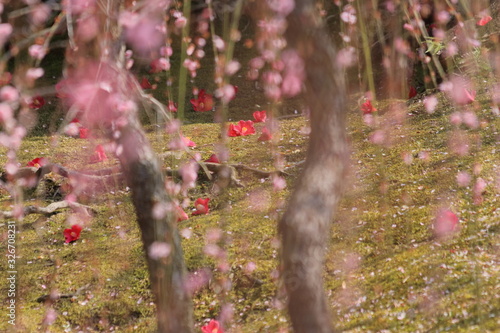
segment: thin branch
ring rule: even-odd
[[[42,207],[31,205],[23,207],[23,215],[25,216],[33,214],[51,215],[58,211],[58,210],[70,208],[76,211],[85,211],[88,215],[89,212],[96,213],[96,210],[88,206],[74,202],[71,202],[63,200],[63,201],[54,202],[45,207]],[[13,211],[0,211],[0,215],[4,218],[13,218],[14,216]]]

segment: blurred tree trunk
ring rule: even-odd
[[[297,0],[295,9],[288,17],[288,25],[287,36],[288,46],[297,50],[305,62],[306,80],[305,99],[311,114],[311,134],[308,152],[304,169],[296,184],[287,209],[279,224],[279,231],[282,237],[283,278],[288,296],[288,309],[295,333],[311,333],[333,332],[333,322],[325,294],[323,283],[324,254],[330,234],[330,226],[337,203],[340,197],[348,152],[345,130],[346,101],[343,71],[337,67],[335,58],[336,54],[330,38],[327,34],[316,11],[314,0]]]
[[[116,128],[103,123],[100,129],[108,139],[113,140],[122,150],[118,156],[126,181],[132,192],[132,201],[135,208],[137,220],[141,230],[143,246],[147,261],[152,291],[156,300],[158,332],[164,333],[193,332],[193,314],[191,297],[185,287],[186,270],[180,238],[177,228],[177,214],[171,199],[166,192],[164,176],[159,160],[149,143],[138,118],[137,112],[130,112],[124,125],[120,128],[118,137]],[[105,0],[99,2],[95,15],[100,25],[100,33],[91,41],[80,41],[75,33],[75,47],[67,47],[65,70],[70,77],[84,71],[91,63],[99,63],[100,70],[95,78],[96,85],[101,79],[100,72],[112,71],[116,72],[111,92],[138,99],[140,98],[138,83],[120,64],[120,55],[123,45],[121,30],[118,21],[122,0]],[[161,252],[170,250],[169,255],[157,257],[149,255],[152,246]],[[153,214],[158,205],[173,208],[165,214]],[[90,97],[89,105],[95,104]],[[113,115],[113,110],[106,110],[108,112]]]

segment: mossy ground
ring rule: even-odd
[[[486,91],[482,90],[473,105],[483,125],[479,130],[462,129],[471,140],[468,156],[456,156],[447,148],[453,128],[448,119],[454,108],[439,94],[440,103],[433,114],[426,113],[421,101],[381,101],[379,119],[389,137],[385,145],[375,145],[368,139],[374,130],[363,123],[357,103],[352,103],[348,112],[348,130],[352,148],[350,177],[346,179],[345,194],[332,225],[331,241],[326,258],[324,280],[332,311],[332,320],[340,332],[498,332],[500,325],[499,279],[500,255],[499,239],[500,223],[498,176],[500,118],[492,113]],[[127,188],[108,184],[80,198],[98,212],[93,217],[79,221],[85,226],[79,241],[64,245],[63,229],[67,227],[68,211],[45,217],[30,215],[17,224],[18,330],[26,332],[46,331],[51,332],[154,332],[155,314],[139,232]],[[189,194],[192,203],[197,197],[211,197],[209,215],[191,217],[177,226],[191,237],[182,239],[188,271],[207,269],[215,275],[213,280],[194,295],[195,320],[198,326],[219,315],[221,303],[228,302],[235,306],[231,332],[275,332],[289,330],[281,285],[275,276],[279,265],[276,225],[301,167],[294,165],[305,158],[308,121],[302,116],[281,119],[280,138],[274,142],[257,142],[257,135],[229,138],[230,162],[272,171],[277,155],[282,156],[288,173],[286,190],[275,192],[271,181],[246,170],[238,175],[245,187],[232,187],[220,197],[211,192],[212,182],[202,181]],[[97,141],[46,135],[58,120],[55,97],[40,113],[40,124],[23,143],[18,156],[22,166],[34,158],[43,156],[70,169],[103,168],[118,164],[112,156],[105,162],[90,167],[87,163]],[[220,135],[220,124],[213,123],[213,112],[195,113],[187,103],[186,121],[181,132],[198,144],[190,153],[200,152],[204,160],[214,152]],[[239,93],[228,109],[231,120],[251,119],[252,111],[269,108],[262,94],[242,73],[236,77]],[[233,287],[228,295],[218,294],[218,278],[225,277],[218,270],[216,261],[204,254],[208,232],[222,227],[230,267],[228,275]],[[440,240],[433,237],[432,226],[435,213],[441,207],[450,207],[460,218],[460,232],[450,239]],[[148,125],[148,136],[154,148],[163,157],[164,166],[174,168],[191,157],[184,153],[168,155],[168,136]],[[455,180],[458,170],[473,173],[474,165],[481,165],[481,171],[473,177],[482,177],[488,183],[483,202],[474,204],[472,185],[459,187]],[[52,305],[37,302],[38,298],[52,292],[76,295],[55,301]],[[300,109],[300,100],[282,105],[280,113],[291,114]],[[43,321],[51,306],[58,315],[52,325],[45,327]],[[239,46],[237,56],[244,65],[253,52]],[[208,72],[194,85],[212,91]],[[401,121],[391,115],[390,103],[400,103]],[[11,203],[6,191],[2,191],[2,209],[9,210]],[[49,201],[27,197],[25,203],[46,205]],[[153,94],[164,102],[163,87],[160,83]],[[4,250],[7,231],[3,221],[1,239]],[[250,274],[246,269],[249,262],[256,265]],[[0,330],[9,329],[6,321],[2,320]],[[0,287],[2,295],[7,295],[5,282]],[[6,260],[1,260],[0,268],[6,271]],[[263,125],[257,124],[257,134]]]

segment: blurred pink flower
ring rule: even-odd
[[[6,85],[0,89],[0,98],[2,101],[13,102],[17,101],[19,98],[19,93],[17,89],[12,86],[8,85]]]
[[[161,28],[162,22],[154,17],[149,16],[145,17],[141,17],[138,21],[125,26],[125,37],[127,41],[134,49],[138,54],[147,55],[152,51],[159,50],[160,46],[164,43],[164,34]]]
[[[448,209],[441,209],[438,213],[434,221],[434,231],[435,235],[439,238],[446,238],[452,235],[458,231],[459,227],[459,219],[457,215]]]
[[[32,44],[28,49],[28,52],[30,56],[36,59],[43,59],[43,58],[46,54],[46,50],[43,45],[36,44]]]
[[[432,95],[430,96],[426,96],[423,101],[426,111],[430,114],[434,113],[435,109],[436,108],[438,104],[438,100],[436,96]]]
[[[470,184],[471,178],[470,174],[464,171],[462,171],[458,173],[456,179],[457,183],[460,187],[464,187]]]
[[[258,139],[259,142],[266,141],[268,141],[272,139],[272,136],[269,130],[265,127],[263,128],[262,129],[262,133],[261,135]]]
[[[5,44],[12,33],[13,32],[13,28],[11,24],[7,23],[4,23],[0,24],[0,47],[1,47]]]
[[[27,79],[31,80],[35,80],[43,76],[44,74],[44,69],[39,67],[37,68],[30,68],[26,71],[26,75]]]
[[[107,160],[107,157],[104,150],[103,146],[99,144],[99,145],[96,146],[94,153],[90,158],[90,163],[96,163],[101,162]]]

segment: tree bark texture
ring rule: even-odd
[[[86,119],[96,132],[100,132],[119,147],[116,152],[122,168],[125,180],[132,193],[132,199],[141,233],[144,251],[146,255],[152,290],[156,300],[157,311],[158,333],[191,333],[194,329],[191,297],[185,286],[186,270],[180,238],[176,225],[177,219],[176,211],[171,199],[166,192],[164,175],[159,161],[143,131],[136,111],[121,113],[107,106],[106,99],[114,95],[137,101],[140,97],[139,86],[133,77],[120,64],[120,51],[123,45],[120,27],[118,23],[119,13],[122,0],[105,0],[98,3],[95,14],[100,24],[100,33],[91,41],[80,41],[76,33],[75,46],[67,48],[66,63],[66,72],[71,86],[78,88],[80,84],[92,82],[98,87],[105,86],[96,92],[93,97],[89,96],[88,104],[82,115],[85,124]],[[166,243],[171,252],[166,256],[150,256],[151,245],[160,245],[165,249]],[[166,208],[165,214],[157,214],[159,205]]]
[[[345,129],[346,100],[343,73],[336,65],[334,48],[330,39],[323,28],[312,0],[297,0],[295,9],[288,17],[288,27],[286,35],[289,47],[295,49],[304,60],[306,75],[306,84],[305,100],[310,109],[311,119],[311,133],[308,152],[303,172],[297,182],[286,211],[279,223],[279,229],[282,239],[283,278],[288,297],[288,308],[294,331],[298,333],[333,333],[333,324],[325,293],[322,279],[325,249],[329,236],[330,226],[337,203],[340,197],[348,153]]]

